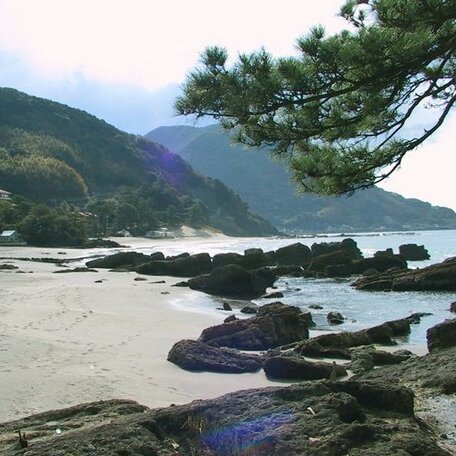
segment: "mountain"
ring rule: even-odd
[[[297,193],[284,166],[269,155],[266,149],[247,149],[241,145],[232,145],[228,133],[221,131],[218,125],[201,128],[185,126],[160,127],[148,133],[146,137],[164,145],[181,156],[198,172],[219,179],[236,192],[246,201],[251,209],[269,220],[279,229],[291,233],[349,231],[367,231],[421,229],[456,228],[456,214],[451,209],[433,206],[428,203],[415,199],[407,199],[399,195],[376,187],[371,189],[356,192],[353,196],[325,197]]]
[[[147,202],[157,219],[181,223],[206,223],[231,235],[269,235],[277,232],[269,223],[258,216],[249,212],[247,207],[241,199],[217,179],[207,178],[195,173],[184,160],[164,147],[144,138],[125,133],[85,112],[48,100],[31,96],[13,89],[0,88],[0,187],[15,194],[48,204],[68,201],[82,205],[87,197],[108,198],[120,192],[128,193],[130,198],[124,205],[133,201]],[[134,200],[132,193],[147,195],[147,199]],[[140,208],[132,207],[137,212]]]

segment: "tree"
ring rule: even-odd
[[[299,56],[275,59],[264,50],[247,55],[241,55],[231,67],[227,66],[228,54],[224,48],[208,47],[202,55],[202,65],[189,74],[181,95],[176,102],[176,110],[183,115],[214,116],[226,129],[234,129],[236,141],[252,146],[269,146],[277,156],[283,158],[304,190],[322,194],[340,194],[372,186],[386,178],[399,167],[405,154],[420,145],[442,125],[456,101],[456,0],[348,0],[339,12],[348,22],[348,29],[328,37],[319,25],[297,41]],[[416,134],[409,128],[423,108],[432,108],[427,115],[429,123]]]

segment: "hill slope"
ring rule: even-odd
[[[214,125],[205,128],[187,127],[188,126],[161,127],[150,132],[146,137],[165,145],[189,162],[197,172],[219,179],[239,194],[248,204],[251,209],[269,220],[281,230],[298,233],[303,232],[360,231],[418,229],[456,228],[456,215],[451,209],[433,206],[428,203],[415,199],[406,199],[399,195],[377,188],[361,191],[350,197],[319,197],[312,195],[298,195],[290,182],[288,173],[281,164],[270,158],[266,150],[248,149],[238,145],[233,146],[227,133],[220,130],[218,126]]]
[[[108,196],[122,188],[132,192],[147,188],[148,201],[163,213],[172,213],[175,223],[188,222],[188,211],[198,215],[198,223],[205,222],[231,235],[265,235],[277,233],[275,229],[260,217],[250,213],[241,199],[218,180],[204,177],[194,172],[186,162],[163,147],[143,138],[125,133],[87,113],[52,101],[30,96],[13,89],[0,88],[0,187],[13,193],[44,202],[81,201],[88,195]]]

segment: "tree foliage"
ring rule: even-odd
[[[405,154],[420,145],[441,126],[456,101],[456,0],[348,0],[339,12],[348,22],[348,29],[328,37],[319,25],[297,41],[299,56],[274,58],[264,50],[247,55],[241,55],[231,67],[227,66],[228,53],[221,47],[208,47],[202,55],[202,66],[190,73],[176,104],[179,114],[216,117],[227,129],[234,129],[237,141],[253,146],[271,146],[276,154],[284,159],[303,189],[321,194],[339,194],[374,185],[389,176],[400,165]],[[431,108],[428,125],[418,132],[409,127],[423,108]]]

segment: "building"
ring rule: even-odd
[[[11,195],[11,193],[7,191],[0,188],[0,200],[3,199],[10,199]]]
[[[0,245],[16,245],[14,246],[22,245],[26,245],[26,242],[24,241],[16,230],[7,230],[0,232]]]

